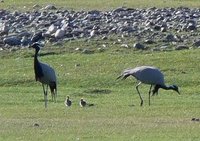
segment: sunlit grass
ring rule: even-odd
[[[198,121],[191,121],[192,118],[200,118],[199,109],[200,105],[199,98],[199,69],[200,71],[199,59],[200,49],[195,49],[179,51],[157,52],[151,52],[150,49],[145,51],[139,51],[132,49],[121,48],[117,45],[109,43],[107,49],[101,53],[96,50],[102,42],[91,41],[89,42],[80,40],[68,42],[62,46],[54,46],[48,45],[41,51],[39,59],[43,62],[50,64],[56,71],[58,79],[58,96],[57,103],[52,103],[49,95],[48,109],[45,111],[41,84],[35,81],[33,67],[33,58],[34,50],[28,49],[13,51],[0,51],[0,58],[0,140],[9,141],[18,140],[67,141],[65,140],[98,141],[128,141],[132,140],[137,141],[163,141],[176,140],[185,141],[192,140],[196,141],[200,140],[199,134],[200,124]],[[181,6],[194,7],[199,7],[200,1],[196,0],[128,0],[124,1],[120,0],[110,1],[82,0],[66,1],[60,0],[49,1],[39,0],[37,1],[7,0],[0,4],[0,9],[19,10],[32,10],[32,6],[36,4],[43,6],[50,4],[54,4],[58,7],[63,7],[68,9],[83,10],[93,9],[108,10],[123,6],[138,8],[153,7],[177,7]],[[122,70],[141,65],[152,65],[161,69],[165,76],[166,84],[177,84],[180,88],[181,96],[172,91],[160,90],[158,96],[151,97],[151,106],[148,106],[148,85],[141,85],[140,88],[144,102],[144,106],[140,107],[140,100],[134,86],[138,83],[135,79],[129,78],[124,81],[116,81],[116,77],[120,74]],[[79,107],[78,102],[83,96],[89,103],[93,103],[95,106],[83,108]],[[68,108],[64,107],[64,102],[66,95],[70,96],[73,102],[72,107]],[[87,48],[95,51],[91,54],[85,54],[73,50],[78,47],[82,49]]]
[[[199,7],[200,5],[200,1],[196,0],[133,0],[135,1],[131,0],[100,0],[102,1],[96,0],[70,0],[47,0],[49,1],[39,0],[35,1],[29,0],[23,1],[25,0],[6,0],[0,4],[0,8],[8,9],[12,10],[16,10],[16,9],[25,11],[28,10],[32,10],[32,7],[37,4],[41,6],[45,6],[49,4],[52,4],[58,7],[58,9],[63,8],[79,10],[90,10],[94,9],[105,10],[109,10],[113,9],[117,7],[123,7],[121,6],[138,8],[155,7],[178,7],[182,6],[187,7]]]
[[[52,103],[49,96],[48,110],[44,109],[43,95],[41,85],[34,80],[33,67],[33,50],[28,50],[18,51],[9,55],[11,56],[1,58],[0,63],[4,64],[0,69],[1,88],[0,95],[0,130],[1,134],[0,139],[9,140],[16,138],[20,140],[80,140],[177,140],[198,140],[199,123],[190,121],[193,118],[199,118],[198,106],[200,107],[198,98],[199,94],[199,71],[200,66],[198,62],[200,50],[175,51],[167,52],[148,52],[150,51],[139,52],[132,49],[124,49],[119,52],[111,48],[102,53],[87,54],[66,52],[65,53],[40,56],[40,60],[48,63],[55,68],[58,76],[58,103]],[[177,84],[180,88],[181,96],[171,91],[160,90],[159,95],[151,98],[152,105],[148,107],[148,85],[143,85],[140,87],[144,101],[144,107],[139,107],[140,101],[137,93],[135,89],[136,81],[131,78],[124,81],[115,81],[116,77],[120,74],[123,69],[138,66],[141,65],[151,65],[156,66],[162,70],[165,75],[167,84]],[[81,97],[96,105],[92,107],[80,108],[78,103]],[[63,103],[67,94],[70,95],[73,102],[72,108],[66,108]],[[41,53],[49,52],[48,48],[44,48]],[[59,52],[59,48],[54,48],[55,52]],[[33,125],[39,124],[39,127]]]

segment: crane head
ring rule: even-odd
[[[179,89],[177,85],[173,85],[171,86],[173,90],[177,92],[179,94],[180,94]]]
[[[41,46],[41,44],[37,42],[34,43],[29,46],[32,48],[33,48],[38,52],[40,50]]]
[[[29,47],[34,48],[40,48],[44,47],[44,44],[46,43],[40,42],[35,42],[31,44],[29,44]]]

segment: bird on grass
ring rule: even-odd
[[[65,105],[66,107],[70,107],[72,105],[72,101],[70,100],[69,96],[67,96],[65,101]]]
[[[47,108],[47,99],[48,91],[48,87],[50,87],[50,89],[52,97],[52,101],[56,102],[57,90],[57,79],[54,69],[47,64],[43,63],[38,60],[38,53],[40,50],[41,45],[40,44],[36,42],[29,46],[35,49],[34,62],[34,67],[35,77],[36,81],[38,81],[42,83],[43,91],[44,94],[45,108]]]
[[[93,106],[95,105],[90,103],[85,102],[87,101],[85,100],[82,98],[81,98],[79,103],[80,107]]]
[[[122,79],[126,79],[127,77],[132,76],[136,78],[139,82],[136,86],[136,89],[139,95],[141,102],[141,107],[143,104],[143,100],[140,93],[138,87],[139,89],[140,84],[145,83],[143,84],[148,84],[150,85],[149,94],[149,106],[150,104],[150,99],[152,86],[154,87],[152,91],[152,95],[158,94],[158,90],[161,88],[167,90],[173,90],[180,94],[179,91],[178,86],[174,85],[166,86],[164,80],[164,76],[163,74],[158,68],[150,66],[141,66],[131,69],[127,69],[122,72],[120,76],[117,77],[117,79],[122,78]]]
[[[85,107],[87,104],[87,102],[82,98],[81,98],[79,103],[80,107]]]

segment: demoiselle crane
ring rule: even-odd
[[[47,108],[47,101],[48,89],[48,85],[50,88],[51,93],[52,95],[52,99],[55,103],[56,102],[57,90],[57,80],[56,75],[54,69],[47,64],[43,63],[38,60],[38,53],[40,50],[41,45],[40,44],[36,42],[29,46],[35,49],[34,62],[34,67],[35,77],[36,81],[38,81],[42,83],[43,90],[44,94],[45,108]]]
[[[140,84],[144,83],[145,84],[149,84],[151,85],[149,91],[149,106],[150,104],[150,99],[152,86],[154,86],[154,89],[152,91],[152,95],[158,94],[159,87],[160,88],[167,90],[173,90],[180,94],[178,88],[178,86],[174,85],[166,86],[164,80],[164,76],[162,72],[157,68],[150,66],[141,66],[131,69],[127,69],[123,71],[121,75],[117,77],[117,79],[122,78],[122,79],[126,79],[127,77],[132,76],[136,78],[139,82],[136,86],[136,89],[139,95],[141,102],[141,107],[143,104],[143,100],[140,93],[138,88]]]

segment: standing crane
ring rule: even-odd
[[[178,86],[174,85],[166,86],[164,80],[164,76],[162,72],[157,68],[150,66],[141,66],[131,69],[127,69],[123,71],[121,75],[117,77],[117,79],[122,78],[122,79],[126,79],[127,77],[132,76],[136,78],[139,82],[136,86],[136,89],[139,95],[141,102],[141,107],[143,104],[143,100],[140,93],[138,88],[140,84],[144,83],[145,84],[149,84],[151,85],[149,91],[149,106],[150,104],[150,99],[152,86],[154,86],[154,89],[152,91],[152,95],[158,94],[159,87],[160,88],[167,90],[173,90],[180,94],[178,88]]]
[[[48,87],[50,87],[50,89],[52,97],[52,101],[56,102],[57,90],[57,84],[56,75],[54,69],[47,64],[43,63],[38,60],[38,53],[40,50],[41,45],[40,44],[36,42],[31,45],[31,47],[35,49],[34,62],[34,67],[35,77],[36,81],[38,81],[42,83],[43,90],[44,94],[45,108],[47,108],[47,99],[48,91]]]

